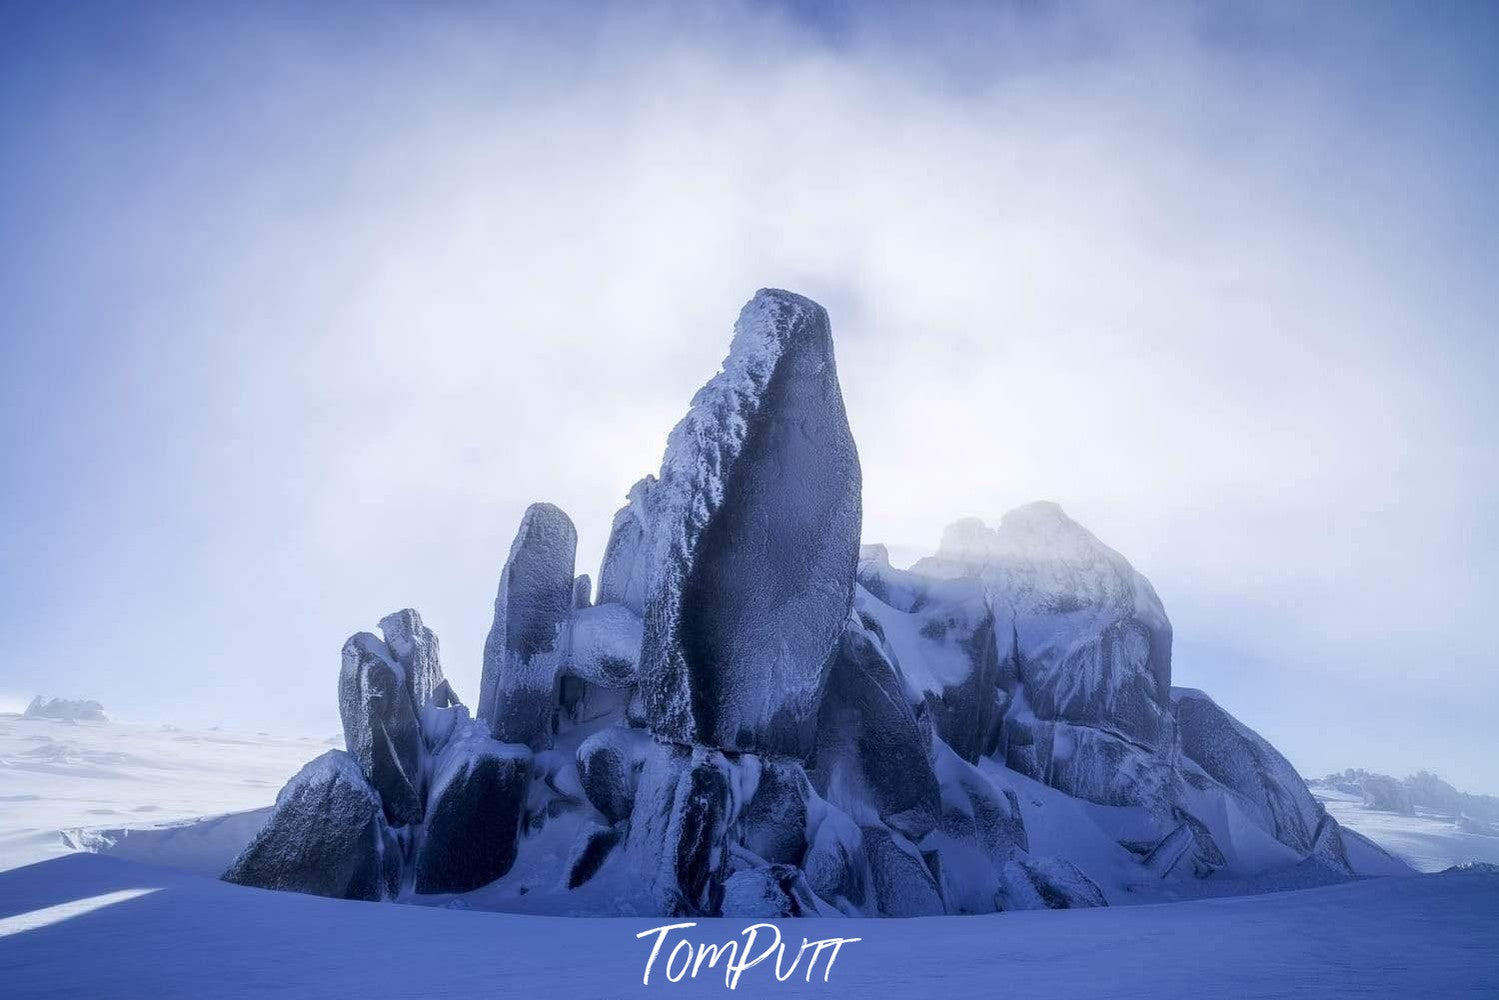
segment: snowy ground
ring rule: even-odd
[[[726,995],[722,967],[673,984],[658,961],[648,987],[641,984],[651,942],[635,936],[664,920],[560,918],[339,901],[237,887],[194,876],[81,853],[0,874],[0,982],[6,997],[481,997],[619,997],[641,995]],[[992,998],[1171,997],[1492,996],[1499,981],[1499,878],[1477,875],[1436,875],[1378,879],[1312,890],[1149,906],[898,920],[782,921],[796,952],[803,936],[862,938],[844,946],[824,984],[822,960],[810,984],[803,980],[804,965],[782,983],[773,978],[772,960],[744,971],[737,994],[752,997],[797,996]],[[711,920],[687,931],[693,943],[722,943],[740,935],[748,921]]]
[[[658,963],[649,988],[640,984],[650,944],[634,935],[665,920],[544,917],[427,906],[351,903],[229,886],[213,878],[252,833],[284,780],[332,742],[121,724],[64,723],[0,716],[0,996],[220,997],[251,996],[532,996],[546,989],[571,997],[720,993],[725,988],[721,969],[672,985]],[[786,921],[780,927],[797,948],[803,938],[852,937],[823,984],[824,959],[809,985],[801,967],[787,982],[777,982],[768,962],[743,973],[741,995],[930,996],[1112,997],[1493,995],[1499,987],[1499,876],[1443,875],[1376,879],[1309,890],[1086,911],[1038,912],[900,921]],[[1425,868],[1486,856],[1491,846],[1448,825],[1372,813],[1351,802],[1328,802],[1340,819]],[[1100,866],[1119,848],[1107,837],[1111,811],[1080,817],[1057,810],[1071,802],[1040,786],[1025,786],[1027,823],[1093,831]],[[689,932],[693,942],[719,944],[736,937],[749,921],[705,921]]]
[[[1436,872],[1458,864],[1480,861],[1499,864],[1499,837],[1482,835],[1458,828],[1449,819],[1432,815],[1407,816],[1364,808],[1361,797],[1331,789],[1313,786],[1312,793],[1338,822],[1365,835],[1388,851],[1402,858],[1419,871]]]
[[[123,854],[130,849],[113,830],[151,828],[195,819],[269,807],[283,783],[308,760],[342,740],[299,739],[121,723],[78,723],[0,715],[0,871],[76,850],[81,839],[102,847],[101,836],[116,841]],[[148,838],[132,834],[142,846]],[[80,839],[78,830],[94,831]],[[202,842],[205,831],[194,834]]]

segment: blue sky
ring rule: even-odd
[[[595,569],[611,515],[636,477],[657,467],[666,433],[722,357],[736,309],[760,285],[790,286],[831,309],[844,389],[866,472],[865,533],[908,560],[933,549],[945,522],[1052,498],[1151,576],[1176,626],[1176,681],[1206,689],[1314,774],[1336,767],[1435,768],[1472,789],[1499,792],[1499,685],[1488,621],[1496,600],[1495,317],[1495,7],[1482,4],[917,5],[158,5],[9,4],[0,5],[0,619],[7,642],[0,703],[42,693],[99,697],[121,717],[325,733],[337,728],[333,695],[340,642],[398,606],[416,606],[439,632],[450,676],[472,700],[498,571],[525,504],[546,498],[569,510],[580,530],[580,569]]]

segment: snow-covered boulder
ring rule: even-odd
[[[424,706],[433,705],[442,709],[460,703],[445,679],[440,663],[439,644],[435,633],[424,625],[418,612],[408,607],[380,619],[379,626],[388,651],[404,670],[412,701],[419,713]]]
[[[861,524],[861,470],[838,385],[828,314],[813,301],[781,290],[762,290],[742,309],[723,370],[698,392],[687,415],[672,431],[652,498],[654,547],[641,665],[641,688],[651,730],[665,740],[783,756],[805,757],[813,748],[818,707],[827,670],[851,606]]]
[[[1173,688],[1182,754],[1217,782],[1235,792],[1254,807],[1263,827],[1282,843],[1303,855],[1312,850],[1324,812],[1292,765],[1261,736],[1234,718],[1200,690]]]
[[[381,640],[369,633],[357,633],[343,646],[339,688],[339,705],[346,747],[383,803],[385,816],[394,826],[418,823],[423,819],[423,748],[419,725],[405,671]]]
[[[489,724],[492,736],[503,742],[520,743],[539,751],[550,745],[561,670],[567,661],[568,627],[574,600],[574,569],[577,538],[573,523],[558,506],[538,502],[527,508],[502,573],[495,602],[493,623],[485,644],[478,717]]]
[[[767,866],[736,870],[724,883],[722,916],[749,919],[772,919],[824,915],[837,916],[838,912],[817,900],[808,887],[801,871],[793,865],[774,864]]]
[[[592,582],[589,574],[580,574],[574,579],[573,606],[575,610],[589,607],[592,603]]]
[[[1069,517],[1055,503],[1039,502],[1013,510],[992,530],[976,519],[960,521],[946,529],[938,554],[915,564],[914,572],[935,576],[972,576],[983,580],[998,620],[997,630],[1006,654],[1013,642],[1014,676],[1008,679],[1014,698],[1038,718],[1103,729],[1149,750],[1166,750],[1173,740],[1170,696],[1172,629],[1163,607],[1149,582],[1122,557]]]
[[[649,891],[663,915],[710,915],[719,911],[728,858],[728,834],[743,794],[736,781],[735,767],[720,751],[654,742],[644,762],[632,810],[627,845],[634,861],[646,875]]]
[[[624,690],[634,685],[637,679],[643,627],[641,617],[621,603],[601,603],[590,607],[582,607],[574,612],[571,625],[570,648],[566,671],[569,675],[607,689]]]
[[[996,902],[1000,910],[1041,909],[1059,909],[1108,906],[1107,898],[1099,887],[1071,862],[1061,858],[1032,856],[1017,854],[1005,865],[999,893]]]
[[[1002,656],[995,630],[996,622],[982,583],[973,577],[939,578],[891,568],[884,546],[865,546],[861,553],[855,607],[863,620],[874,619],[902,676],[926,704],[938,735],[968,762],[995,751],[1000,739],[1000,726],[1007,695],[1000,688]],[[1012,636],[1006,632],[1003,643],[1008,650]]]
[[[803,767],[794,761],[766,760],[761,766],[755,792],[741,813],[742,846],[770,864],[800,865],[806,849],[809,806],[814,794]]]
[[[100,702],[86,699],[67,699],[61,698],[45,699],[41,696],[36,696],[28,705],[23,714],[25,718],[58,720],[63,721],[85,721],[108,722]]]
[[[880,826],[866,826],[862,829],[864,850],[870,867],[874,906],[879,915],[889,917],[907,917],[939,915],[946,911],[938,880],[920,851],[905,838]]]
[[[820,796],[852,815],[871,810],[887,825],[917,842],[937,824],[940,807],[938,784],[933,769],[930,738],[918,724],[899,675],[870,632],[850,621],[842,636],[817,723],[816,763],[809,774]]]
[[[1370,774],[1361,783],[1361,791],[1365,808],[1411,816],[1415,816],[1415,807],[1410,791],[1405,784],[1390,776]]]
[[[611,725],[599,730],[584,740],[578,747],[576,765],[580,785],[589,802],[611,823],[617,823],[628,818],[633,808],[639,772],[645,759],[650,755],[653,741],[644,731]]]
[[[515,861],[520,827],[524,817],[532,754],[526,747],[496,742],[480,726],[452,740],[435,764],[425,830],[416,862],[415,889],[418,893],[450,893],[471,891],[507,874]]]
[[[284,786],[266,823],[223,875],[225,881],[262,888],[300,892],[338,898],[374,901],[395,895],[400,883],[400,850],[384,819],[380,797],[367,782],[357,761],[347,752],[331,750],[306,765]]]

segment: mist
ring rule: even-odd
[[[1,710],[39,693],[94,697],[118,718],[327,734],[337,730],[335,688],[341,642],[395,608],[415,606],[441,638],[447,676],[472,704],[499,572],[526,504],[556,502],[579,526],[579,571],[596,574],[611,516],[636,478],[657,468],[667,433],[723,357],[737,309],[760,286],[790,287],[829,308],[843,391],[864,469],[864,540],[886,542],[902,564],[932,551],[949,521],[1052,499],[1151,578],[1174,623],[1174,683],[1207,689],[1311,776],[1353,765],[1400,774],[1429,767],[1471,791],[1497,792],[1499,687],[1485,614],[1499,596],[1494,333],[1495,195],[1493,12],[1478,8],[1169,6],[1126,18],[1116,5],[870,8],[714,5],[466,9],[262,6],[68,18],[39,4],[0,13],[0,522]]]

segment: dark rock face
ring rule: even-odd
[[[1058,858],[1025,856],[1017,854],[1005,867],[996,904],[1003,910],[1050,908],[1059,909],[1107,906],[1107,899],[1097,885],[1070,862]]]
[[[641,687],[650,728],[660,738],[734,750],[804,758],[813,750],[817,711],[828,665],[851,606],[861,521],[861,471],[838,386],[827,312],[810,300],[782,291],[764,290],[742,310],[723,370],[698,393],[689,412],[672,432],[653,497],[655,557],[645,618]]]
[[[371,633],[359,633],[349,639],[343,649],[339,688],[339,705],[347,749],[383,802],[386,819],[395,826],[418,823],[423,819],[422,740],[405,672],[383,643]]]
[[[415,889],[419,893],[460,893],[479,888],[506,874],[515,861],[521,822],[524,817],[532,754],[523,747],[499,743],[479,733],[455,740],[437,761],[425,834],[416,863]]]
[[[600,570],[597,604],[616,603],[624,605],[638,616],[643,616],[649,589],[650,573],[654,555],[651,497],[657,478],[648,475],[636,483],[629,492],[627,504],[616,513]]]
[[[567,887],[572,890],[588,882],[602,867],[609,855],[622,839],[620,827],[591,824],[582,831],[567,864]]]
[[[644,759],[651,753],[651,739],[641,731],[612,726],[600,730],[583,741],[577,752],[577,773],[582,789],[588,800],[611,824],[626,820],[633,809],[639,773]]]
[[[807,846],[808,803],[812,795],[810,783],[803,768],[794,762],[766,761],[762,765],[756,790],[741,814],[744,847],[771,864],[800,865]]]
[[[379,797],[366,781],[357,762],[349,754],[336,750],[327,752],[304,767],[278,795],[276,805],[268,821],[222,877],[227,881],[254,887],[307,893],[337,898],[373,901],[396,895],[400,879],[400,851],[386,826]]]
[[[816,763],[810,775],[820,795],[853,814],[871,806],[886,824],[917,842],[938,823],[940,797],[930,752],[930,741],[918,725],[898,673],[867,631],[851,623],[843,634],[817,724]]]
[[[412,702],[418,712],[425,706],[432,705],[439,708],[446,708],[460,703],[445,680],[440,663],[439,644],[436,635],[423,624],[417,611],[407,608],[382,618],[379,624],[388,652],[404,670]]]
[[[863,845],[863,835],[858,825],[844,813],[829,808],[809,838],[809,843],[801,863],[807,884],[818,897],[845,910],[856,912],[865,905],[868,889],[868,864]]]
[[[999,688],[1004,664],[996,634],[996,619],[981,582],[973,578],[938,579],[891,568],[883,546],[865,546],[858,570],[859,589],[854,606],[862,618],[876,621],[887,646],[903,676],[925,701],[937,735],[970,763],[997,749],[1006,697]]]
[[[905,917],[939,915],[946,911],[938,882],[922,855],[908,842],[882,827],[868,826],[863,828],[863,841],[871,872],[875,904],[880,915],[890,917]]]
[[[527,509],[505,565],[496,598],[494,620],[485,645],[478,717],[489,723],[491,735],[502,742],[519,743],[540,751],[550,745],[560,674],[567,660],[568,625],[573,608],[576,531],[568,516],[554,505],[537,503]]]
[[[777,865],[738,870],[725,881],[722,915],[726,917],[769,919],[818,915],[819,911],[799,869],[792,865]]]
[[[634,855],[648,865],[650,887],[663,913],[670,915],[710,915],[718,912],[726,870],[727,834],[735,806],[730,764],[720,752],[655,743],[644,766],[630,821],[629,846]]]
[[[1140,747],[1100,728],[1012,716],[1006,723],[1005,761],[1009,768],[1086,800],[1114,806],[1143,806],[1164,817],[1178,800],[1179,778],[1167,754]]]
[[[1303,854],[1312,850],[1323,812],[1292,765],[1264,739],[1228,714],[1202,692],[1178,687],[1171,692],[1176,701],[1178,730],[1183,754],[1219,783],[1238,793],[1260,812],[1264,825],[1278,840]]]

